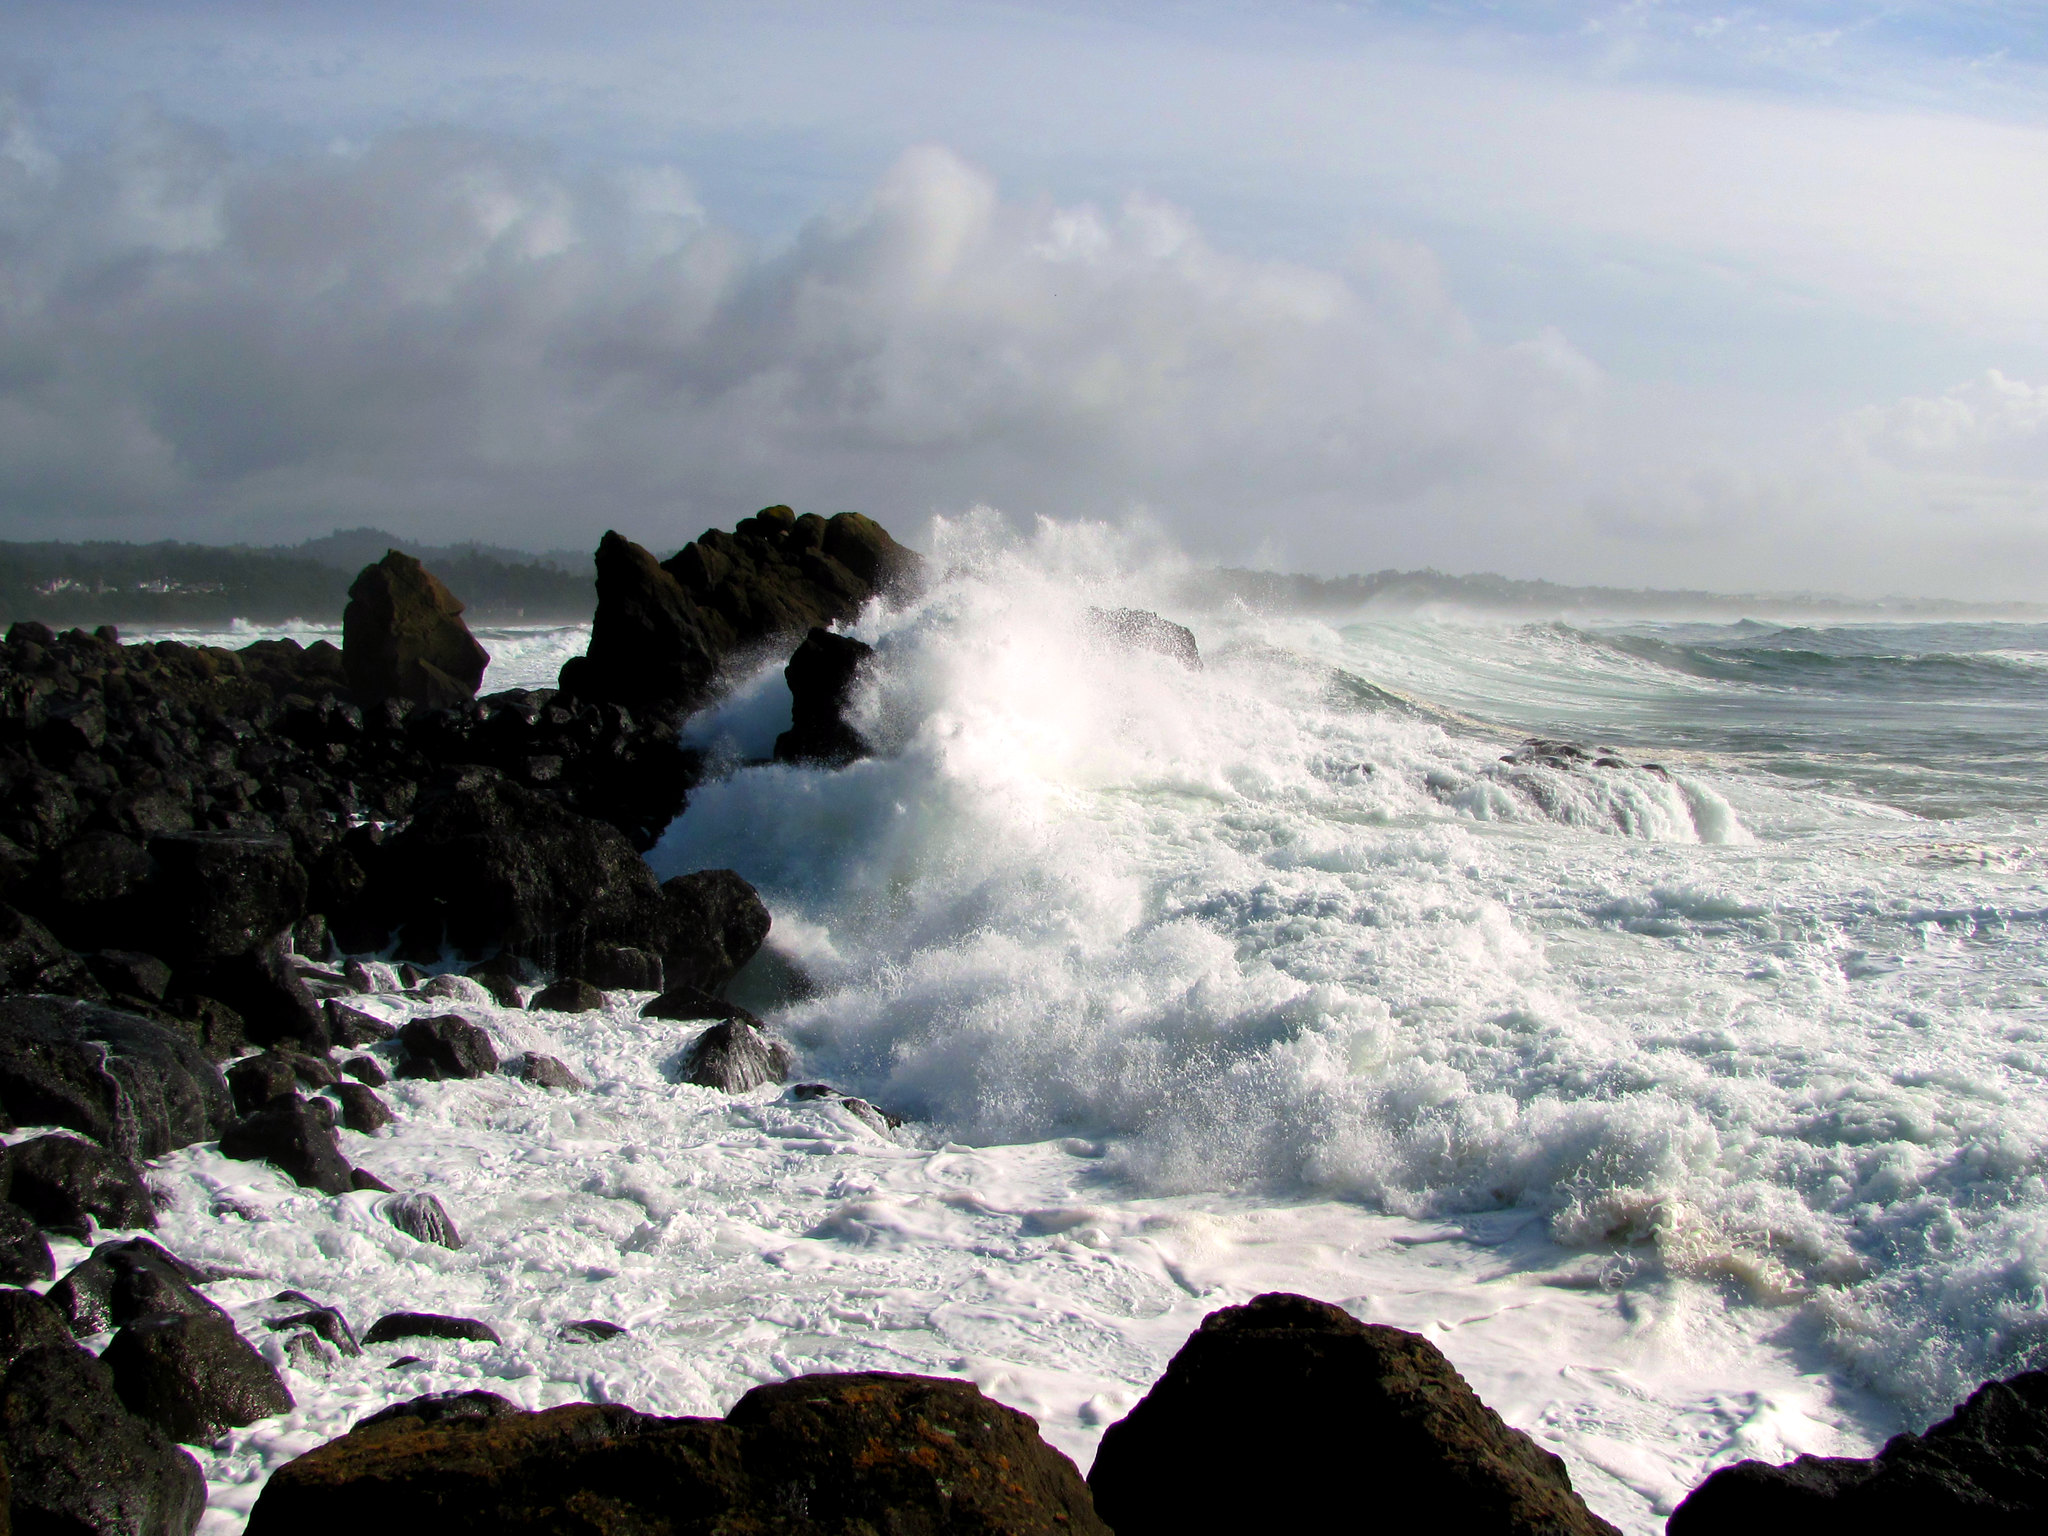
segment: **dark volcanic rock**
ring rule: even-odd
[[[120,1001],[156,1004],[163,1002],[172,980],[172,968],[160,958],[143,952],[123,950],[103,950],[85,957],[85,963],[109,994]]]
[[[134,1162],[119,1154],[70,1136],[48,1135],[19,1142],[6,1151],[7,1198],[44,1227],[84,1235],[88,1229],[87,1217],[110,1228],[152,1228],[157,1224],[153,1203]]]
[[[173,1439],[190,1443],[206,1443],[228,1429],[291,1410],[296,1404],[275,1369],[242,1338],[224,1314],[210,1313],[193,1315],[159,1314],[142,1317],[122,1327],[100,1358],[113,1374],[114,1389],[131,1412],[153,1423]]]
[[[372,1089],[384,1086],[389,1081],[388,1074],[376,1058],[364,1055],[352,1057],[343,1063],[341,1070],[347,1076]]]
[[[1751,1460],[1720,1468],[1691,1493],[1667,1521],[1670,1536],[1799,1536],[1838,1531],[1965,1531],[1993,1536],[2040,1531],[2048,1520],[2048,1371],[2034,1371],[1982,1386],[1950,1417],[1920,1435],[1899,1434],[1871,1459],[1801,1457],[1781,1467]]]
[[[904,1124],[903,1119],[880,1109],[868,1101],[823,1083],[800,1083],[792,1086],[788,1094],[793,1101],[834,1105],[843,1109],[870,1128],[885,1135]]]
[[[520,1080],[541,1088],[551,1090],[582,1090],[585,1086],[575,1073],[557,1058],[533,1052],[527,1052],[516,1058],[516,1075]]]
[[[752,886],[731,869],[713,869],[672,878],[660,887],[667,941],[663,960],[667,987],[691,986],[716,996],[761,947],[772,925],[768,909]]]
[[[407,1058],[398,1070],[401,1077],[434,1081],[482,1077],[496,1071],[499,1064],[497,1054],[486,1031],[456,1014],[410,1020],[399,1033]]]
[[[193,1041],[151,1021],[85,1001],[30,995],[0,998],[0,1104],[18,1124],[60,1124],[131,1156],[150,1158],[215,1135],[232,1114],[232,1103],[219,1073]]]
[[[764,1083],[784,1083],[794,1063],[794,1054],[785,1043],[767,1035],[743,1020],[734,1019],[711,1026],[693,1045],[686,1062],[687,1081],[733,1094],[745,1092]]]
[[[470,967],[464,974],[481,984],[500,1006],[518,1008],[522,1006],[520,987],[536,979],[536,969],[530,962],[509,954],[499,954]]]
[[[206,1503],[206,1485],[197,1463],[153,1426],[129,1413],[115,1392],[109,1368],[86,1351],[66,1345],[30,1349],[14,1362],[0,1386],[0,1437],[11,1482],[12,1517],[15,1530],[83,1536],[191,1536]]]
[[[463,1241],[451,1217],[433,1194],[418,1193],[403,1196],[386,1204],[384,1213],[394,1227],[419,1241],[458,1251],[463,1247]]]
[[[367,1086],[358,1082],[337,1083],[331,1091],[340,1106],[341,1123],[346,1129],[363,1134],[373,1134],[392,1122],[393,1116],[389,1108],[380,1097]]]
[[[412,1312],[397,1312],[380,1317],[362,1337],[363,1344],[371,1345],[403,1339],[421,1337],[483,1342],[498,1344],[502,1342],[496,1332],[485,1323],[471,1318]]]
[[[1465,1536],[1614,1536],[1614,1528],[1590,1513],[1572,1489],[1563,1463],[1487,1409],[1436,1347],[1415,1334],[1359,1322],[1333,1305],[1276,1292],[1209,1315],[1133,1412],[1106,1431],[1089,1478],[1098,1509],[1120,1536],[1197,1531],[1304,1530],[1328,1527],[1334,1514],[1369,1500],[1374,1523]]]
[[[762,1027],[758,1018],[746,1010],[691,985],[680,985],[669,989],[651,1000],[640,1009],[640,1017],[687,1021],[740,1019],[758,1028]]]
[[[598,943],[586,946],[575,962],[574,973],[595,987],[604,990],[661,991],[663,984],[663,966],[659,956],[647,950],[623,945]]]
[[[870,754],[870,745],[845,718],[850,695],[863,665],[873,655],[873,648],[855,639],[814,627],[792,656],[783,673],[792,698],[792,729],[777,736],[773,756],[782,761],[840,766]]]
[[[238,1114],[245,1115],[255,1113],[298,1092],[299,1077],[290,1060],[278,1052],[265,1052],[233,1063],[224,1074]]]
[[[354,1191],[368,1191],[382,1193],[395,1193],[393,1187],[374,1174],[361,1167],[357,1167],[351,1170],[351,1186]]]
[[[323,1009],[330,1037],[336,1045],[354,1047],[370,1045],[395,1037],[397,1027],[360,1010],[331,999],[324,1002]]]
[[[474,699],[490,657],[460,618],[465,606],[414,557],[390,550],[381,562],[364,568],[352,585],[343,618],[343,663],[349,687],[362,703],[399,699],[436,709],[455,709]]]
[[[1179,662],[1192,670],[1202,670],[1202,664],[1194,636],[1189,629],[1145,610],[1129,609],[1108,610],[1091,607],[1087,612],[1088,627],[1099,636],[1125,648],[1153,652]]]
[[[0,1283],[15,1286],[53,1279],[55,1273],[54,1258],[36,1220],[20,1207],[9,1202],[0,1201]]]
[[[330,1307],[314,1307],[310,1309],[266,1320],[264,1326],[270,1331],[285,1332],[301,1329],[310,1331],[331,1345],[342,1355],[352,1357],[361,1355],[361,1347],[347,1321],[339,1311]]]
[[[629,1330],[620,1325],[602,1319],[588,1319],[563,1323],[558,1330],[558,1335],[566,1339],[590,1342],[602,1342],[625,1335]]]
[[[0,1289],[0,1374],[27,1350],[43,1346],[73,1347],[73,1335],[63,1316],[41,1295],[27,1289]]]
[[[595,552],[597,608],[587,655],[564,666],[561,681],[565,693],[624,704],[637,710],[671,712],[692,708],[708,697],[724,653],[718,637],[706,627],[696,602],[648,550],[608,530]]]
[[[196,831],[162,835],[151,840],[149,851],[156,869],[142,895],[147,949],[182,966],[202,966],[244,955],[263,942],[284,937],[305,913],[309,877],[296,859],[290,839],[281,835],[234,831]]]
[[[748,1392],[724,1420],[656,1418],[616,1405],[575,1404],[530,1414],[483,1393],[424,1399],[369,1415],[348,1434],[286,1465],[273,1475],[251,1515],[250,1536],[335,1536],[399,1522],[426,1523],[450,1536],[505,1532],[665,1532],[677,1536],[760,1531],[790,1536],[942,1536],[1109,1536],[1073,1463],[1043,1442],[1032,1419],[987,1399],[970,1382],[867,1373],[805,1376]]]
[[[597,1011],[605,1006],[605,997],[601,990],[587,981],[577,978],[562,978],[550,984],[535,994],[527,1006],[533,1010],[577,1013]]]
[[[104,983],[42,923],[12,907],[0,903],[0,986],[9,991],[41,992],[84,997],[104,997]]]
[[[220,1152],[231,1159],[270,1162],[300,1185],[331,1195],[349,1193],[353,1188],[350,1167],[339,1151],[334,1128],[333,1105],[311,1104],[295,1094],[230,1125],[220,1136]]]
[[[46,1292],[47,1298],[78,1337],[86,1337],[155,1313],[197,1314],[218,1311],[217,1305],[195,1288],[199,1273],[147,1238],[103,1243]]]
[[[246,1037],[260,1043],[296,1042],[314,1050],[326,1049],[330,1042],[328,1014],[298,971],[286,936],[279,935],[260,941],[242,953],[207,965],[181,968],[173,985],[180,991],[206,995],[225,1004],[243,1019]]]

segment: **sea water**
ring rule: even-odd
[[[470,1007],[500,1045],[562,1056],[591,1089],[551,1094],[507,1078],[391,1087],[398,1124],[343,1150],[397,1187],[436,1192],[464,1232],[459,1253],[422,1245],[390,1228],[373,1193],[327,1199],[199,1147],[165,1160],[163,1242],[236,1274],[212,1289],[276,1361],[261,1299],[288,1286],[340,1307],[360,1329],[389,1309],[486,1318],[502,1346],[418,1340],[286,1375],[301,1407],[199,1451],[214,1486],[209,1531],[237,1530],[269,1469],[393,1398],[478,1385],[530,1406],[590,1398],[666,1413],[721,1413],[749,1386],[807,1370],[892,1369],[965,1376],[1030,1414],[1081,1465],[1205,1313],[1270,1288],[1300,1291],[1432,1337],[1502,1415],[1563,1455],[1591,1506],[1629,1531],[1651,1531],[1708,1469],[1746,1456],[1857,1453],[1942,1415],[1978,1381],[2041,1361],[2048,1239],[2047,626],[1681,624],[1185,607],[1186,566],[1145,539],[1050,523],[1021,538],[977,517],[937,527],[929,590],[850,627],[877,650],[853,706],[878,755],[837,771],[765,763],[790,708],[774,665],[687,724],[711,774],[650,857],[659,874],[731,866],[761,888],[776,928],[736,990],[800,1049],[801,1072],[909,1119],[889,1135],[844,1108],[764,1090],[733,1099],[677,1081],[694,1026],[639,1020],[635,995],[583,1017]],[[1151,608],[1194,628],[1203,668],[1105,641],[1090,607]],[[490,687],[544,684],[581,632],[494,634]],[[564,1339],[558,1325],[594,1316],[630,1329],[603,1345]],[[1587,757],[1516,753],[1530,735],[1577,741]],[[424,1006],[389,995],[364,1004],[395,1022]]]

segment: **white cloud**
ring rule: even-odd
[[[2032,384],[1995,370],[1934,397],[1910,397],[1884,407],[1871,407],[1854,414],[1847,425],[1851,440],[1878,459],[1901,469],[2028,479],[2048,478],[2048,386]]]

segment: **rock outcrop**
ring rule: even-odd
[[[870,745],[847,719],[851,691],[874,648],[858,640],[820,628],[813,628],[785,666],[784,675],[792,699],[792,728],[778,736],[773,750],[776,760],[838,767],[870,754]]]
[[[717,997],[739,971],[759,950],[771,929],[771,915],[752,886],[731,869],[712,869],[675,877],[661,885],[664,941],[663,958],[665,988],[690,987]]]
[[[394,550],[361,572],[349,590],[349,601],[343,615],[343,664],[349,686],[360,702],[371,705],[392,698],[437,709],[457,708],[474,699],[490,658],[460,618],[465,606],[415,558]]]
[[[1363,1522],[1362,1503],[1375,1526],[1473,1536],[1616,1536],[1613,1526],[1591,1514],[1573,1490],[1563,1462],[1487,1409],[1436,1347],[1416,1334],[1359,1322],[1333,1305],[1275,1292],[1209,1315],[1136,1408],[1106,1431],[1089,1477],[1099,1513],[1120,1536],[1163,1536],[1194,1531],[1313,1530]]]
[[[1871,1459],[1800,1457],[1782,1467],[1749,1460],[1718,1469],[1688,1496],[1668,1520],[1669,1536],[1801,1536],[1834,1531],[1970,1532],[1972,1536],[2003,1536],[2040,1531],[2048,1521],[2048,1371],[2035,1371],[1983,1385],[1948,1418],[1919,1435],[1896,1435]]]
[[[148,1238],[103,1243],[47,1291],[46,1299],[79,1338],[87,1337],[152,1314],[167,1313],[194,1315],[219,1312],[217,1305],[195,1288],[201,1274]]]
[[[39,995],[0,997],[0,1106],[19,1124],[65,1126],[130,1157],[150,1158],[215,1136],[232,1115],[232,1102],[219,1072],[190,1038],[150,1020],[87,1001]]]
[[[195,1314],[153,1314],[124,1325],[100,1357],[112,1374],[115,1391],[129,1411],[157,1426],[170,1438],[192,1444],[208,1443],[229,1429],[292,1410],[295,1401],[274,1368],[242,1338],[224,1314],[211,1312]]]
[[[596,556],[598,603],[588,654],[565,665],[560,682],[565,693],[674,714],[708,703],[728,658],[771,641],[795,639],[813,628],[850,620],[877,593],[908,593],[922,578],[922,558],[898,544],[875,522],[856,513],[801,517],[778,505],[741,521],[731,533],[709,530],[664,563],[613,531],[605,535]]]
[[[690,1082],[734,1095],[764,1084],[785,1082],[796,1060],[789,1045],[767,1034],[745,1019],[735,1018],[711,1025],[692,1046],[685,1061],[686,1078]]]
[[[125,1156],[67,1135],[45,1135],[24,1140],[7,1149],[0,1171],[6,1199],[44,1228],[85,1237],[92,1221],[109,1228],[150,1228],[156,1225],[155,1209],[136,1165]]]
[[[802,1536],[863,1532],[958,1533],[985,1536],[1110,1536],[1073,1464],[1038,1437],[1036,1422],[983,1396],[968,1382],[877,1373],[804,1376],[747,1393],[724,1420],[657,1418],[617,1405],[575,1404],[530,1414],[487,1392],[415,1400],[367,1417],[348,1434],[285,1465],[273,1475],[251,1514],[249,1536],[338,1536],[397,1522],[433,1527],[449,1536],[506,1532],[665,1531],[674,1536],[713,1536],[714,1532],[773,1531]]]

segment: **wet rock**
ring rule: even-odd
[[[904,1124],[903,1118],[885,1112],[866,1100],[821,1083],[805,1083],[792,1086],[789,1092],[793,1101],[827,1104],[841,1108],[878,1133],[885,1135]]]
[[[759,1020],[748,1011],[691,985],[680,985],[669,989],[651,1000],[640,1009],[640,1017],[686,1021],[739,1019],[758,1028],[762,1027]]]
[[[520,1080],[543,1089],[581,1091],[586,1086],[566,1065],[556,1058],[538,1053],[526,1052],[515,1059],[515,1074]]]
[[[286,836],[226,831],[193,831],[157,836],[148,845],[155,871],[139,899],[145,904],[144,927],[152,941],[142,947],[186,965],[203,966],[238,957],[269,940],[283,940],[304,913],[309,881]]]
[[[359,994],[369,995],[402,991],[402,984],[394,967],[381,962],[353,958],[344,963],[342,973],[346,982]]]
[[[792,729],[777,736],[773,754],[778,761],[840,766],[871,754],[870,745],[846,718],[851,694],[863,666],[873,654],[873,647],[852,638],[814,627],[793,654],[783,673],[792,698]]]
[[[558,1334],[565,1339],[573,1341],[602,1342],[627,1334],[628,1330],[620,1325],[600,1319],[588,1319],[561,1324]]]
[[[163,1003],[172,979],[172,968],[156,956],[137,951],[121,950],[103,950],[85,957],[85,963],[108,993],[118,1001],[158,1004]]]
[[[80,1536],[191,1536],[206,1505],[206,1484],[197,1463],[151,1424],[130,1414],[116,1393],[110,1368],[85,1351],[69,1345],[32,1348],[15,1361],[0,1386],[0,1437],[10,1478],[13,1527],[22,1532],[76,1533]]]
[[[133,1157],[152,1158],[194,1142],[211,1139],[232,1115],[232,1102],[220,1074],[192,1040],[149,1020],[90,1002],[35,995],[0,997],[0,1104],[18,1124],[59,1124]]]
[[[383,1067],[373,1056],[354,1056],[343,1063],[341,1070],[347,1076],[372,1089],[386,1085],[389,1079]]]
[[[396,1312],[380,1317],[362,1337],[365,1346],[419,1337],[501,1344],[501,1340],[495,1331],[483,1322],[471,1318],[412,1312]]]
[[[771,928],[771,916],[755,889],[734,871],[713,869],[676,877],[662,884],[661,893],[667,941],[663,957],[667,987],[689,986],[717,995],[760,948]]]
[[[394,1227],[419,1241],[458,1251],[465,1245],[452,1219],[434,1195],[416,1192],[385,1203],[383,1213]]]
[[[330,1037],[336,1045],[350,1047],[373,1045],[396,1036],[398,1030],[396,1026],[372,1015],[333,1000],[327,1000],[323,1006]]]
[[[710,1026],[693,1046],[686,1060],[687,1081],[733,1094],[742,1093],[762,1084],[785,1082],[794,1063],[794,1054],[785,1043],[761,1032],[748,1023],[735,1019]]]
[[[123,1326],[100,1358],[112,1373],[115,1391],[131,1412],[151,1422],[173,1439],[193,1444],[209,1442],[228,1429],[292,1410],[295,1403],[275,1369],[242,1338],[227,1317],[219,1313],[150,1315]]]
[[[312,1307],[305,1310],[266,1320],[264,1326],[270,1331],[289,1332],[295,1329],[308,1330],[333,1347],[340,1355],[352,1357],[360,1355],[361,1347],[347,1321],[339,1311],[330,1307]]]
[[[496,1072],[499,1059],[486,1031],[458,1015],[441,1015],[409,1021],[399,1033],[406,1055],[398,1076],[432,1081],[476,1078]]]
[[[456,709],[474,699],[490,657],[460,618],[465,606],[414,557],[390,550],[381,562],[364,568],[351,586],[343,620],[343,664],[350,691],[364,704],[399,698],[432,709]]]
[[[46,1292],[47,1299],[78,1337],[87,1337],[155,1313],[202,1314],[220,1309],[196,1288],[203,1275],[149,1239],[135,1238],[101,1244]]]
[[[520,987],[536,979],[535,968],[528,962],[508,954],[500,954],[470,967],[465,974],[480,984],[501,1007],[518,1008],[522,1006]]]
[[[1314,1529],[1328,1524],[1332,1511],[1355,1508],[1367,1489],[1376,1521],[1455,1532],[1521,1532],[1568,1536],[1614,1536],[1614,1528],[1590,1513],[1573,1490],[1563,1463],[1488,1409],[1434,1345],[1415,1334],[1359,1322],[1337,1308],[1303,1297],[1274,1293],[1210,1314],[1131,1413],[1106,1431],[1089,1478],[1098,1511],[1120,1536],[1199,1530]]]
[[[331,1044],[324,1002],[315,996],[292,957],[287,939],[281,935],[256,943],[244,953],[205,965],[180,968],[174,986],[185,992],[206,994],[228,1005],[243,1019],[246,1036],[259,1043],[291,1042],[321,1051]]]
[[[350,1131],[370,1135],[392,1123],[393,1113],[380,1097],[367,1086],[354,1082],[338,1083],[331,1091],[340,1108],[341,1124]]]
[[[656,1418],[618,1405],[575,1404],[531,1414],[484,1394],[429,1398],[388,1408],[361,1420],[349,1434],[289,1463],[273,1475],[251,1514],[249,1536],[322,1536],[416,1519],[427,1510],[447,1536],[563,1530],[565,1510],[577,1511],[577,1529],[612,1531],[843,1533],[968,1533],[978,1536],[1109,1536],[1073,1463],[1042,1441],[1033,1420],[983,1396],[968,1382],[867,1373],[808,1376],[752,1390],[724,1420]]]
[[[5,1167],[7,1198],[43,1227],[85,1237],[89,1231],[89,1219],[109,1228],[154,1228],[157,1219],[151,1197],[134,1162],[119,1154],[69,1136],[47,1135],[23,1141],[7,1149]]]
[[[1090,607],[1087,612],[1088,627],[1096,636],[1126,649],[1147,651],[1167,657],[1192,670],[1202,670],[1202,664],[1194,636],[1190,630],[1148,611],[1133,609],[1108,610]]]
[[[1802,1457],[1780,1467],[1750,1460],[1718,1469],[1684,1500],[1666,1523],[1670,1536],[1800,1536],[1837,1530],[1998,1533],[2038,1532],[2048,1516],[2048,1371],[2033,1371],[1982,1386],[1948,1418],[1922,1433],[1894,1436],[1872,1459]]]
[[[576,974],[600,990],[661,991],[663,983],[663,966],[659,956],[647,950],[625,945],[599,943],[586,946],[575,965]]]
[[[54,1257],[35,1219],[17,1205],[0,1200],[0,1283],[16,1286],[53,1279],[55,1272]]]
[[[9,991],[39,992],[86,997],[104,996],[104,983],[42,923],[12,907],[0,903],[0,986]]]
[[[528,1005],[532,1010],[577,1013],[599,1011],[606,1005],[603,992],[588,982],[578,978],[561,978],[537,992]]]
[[[64,937],[81,944],[102,943],[108,930],[124,930],[128,925],[127,900],[142,889],[151,872],[151,859],[140,842],[115,831],[88,831],[59,849],[48,869],[44,902],[56,930]]]
[[[290,1061],[277,1052],[266,1052],[232,1064],[224,1074],[238,1114],[245,1115],[256,1113],[277,1101],[289,1098],[298,1091],[299,1078]]]
[[[351,1170],[351,1186],[353,1191],[366,1191],[382,1193],[396,1193],[392,1186],[364,1168],[358,1167]]]
[[[594,555],[598,602],[587,654],[566,664],[560,679],[566,693],[625,704],[633,708],[676,714],[708,698],[723,655],[718,636],[707,629],[696,601],[650,552],[613,531],[605,532]]]
[[[477,981],[468,977],[454,974],[430,976],[417,988],[420,997],[473,1005],[488,1005],[496,1001],[490,991]]]
[[[331,1105],[312,1105],[295,1094],[228,1126],[219,1139],[220,1152],[231,1159],[269,1162],[304,1187],[332,1195],[347,1193],[353,1188],[350,1168],[337,1146]]]
[[[73,1334],[61,1313],[41,1295],[26,1289],[0,1289],[0,1375],[28,1349],[45,1346],[73,1347]]]

